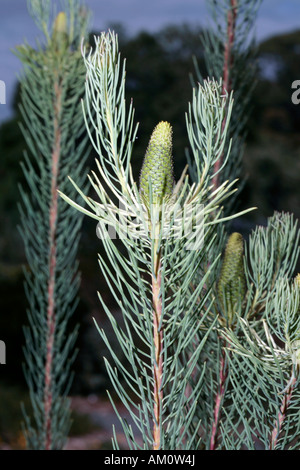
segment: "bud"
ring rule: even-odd
[[[294,365],[296,365],[299,369],[300,365],[300,341],[298,340],[296,340],[291,343],[292,357],[292,361]]]
[[[298,273],[294,279],[294,284],[296,291],[297,289],[299,294],[298,297],[298,301],[297,316],[299,319],[300,315],[300,274]]]
[[[232,324],[233,318],[236,311],[244,300],[246,293],[246,281],[244,271],[243,258],[244,248],[244,244],[242,235],[238,233],[232,233],[229,238],[226,247],[219,280],[217,286],[217,294],[220,305],[228,321],[228,325]]]
[[[161,204],[163,200],[167,200],[172,196],[174,181],[173,175],[172,152],[172,128],[170,123],[161,121],[155,128],[151,136],[145,156],[140,176],[140,193],[143,198],[146,205],[149,206],[150,202],[150,196],[149,179],[151,183],[152,193],[152,202],[155,204]]]
[[[293,337],[298,338],[291,343],[292,354],[292,358],[293,364],[295,364],[299,369],[300,367],[300,342],[299,338],[300,334],[298,326],[299,325],[299,321],[298,320],[297,326],[294,332]],[[295,288],[299,290],[300,292],[300,276],[299,272],[295,278],[294,277],[294,282]],[[299,318],[300,314],[300,300],[298,296],[298,306],[296,314],[296,320],[300,319]]]
[[[300,274],[298,273],[294,280],[296,289],[298,289],[299,294],[298,299],[298,303],[297,316],[299,319],[300,315]]]
[[[54,22],[53,31],[53,41],[56,47],[59,49],[66,45],[67,43],[68,36],[68,32],[67,17],[65,12],[59,12]]]

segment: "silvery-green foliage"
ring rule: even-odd
[[[210,292],[215,300],[205,308],[206,316],[202,326],[206,332],[217,315],[218,321],[216,327],[211,329],[201,353],[201,362],[205,362],[206,369],[199,402],[195,414],[197,418],[196,423],[201,420],[201,428],[205,448],[211,448],[211,439],[217,400],[221,398],[221,408],[217,418],[218,429],[213,448],[231,450],[260,448],[269,449],[300,449],[298,440],[300,399],[299,389],[300,353],[300,318],[299,275],[294,279],[295,266],[299,257],[299,231],[297,222],[291,214],[276,212],[268,221],[266,226],[254,228],[248,241],[244,240],[243,263],[240,262],[241,249],[238,245],[236,255],[233,246],[225,253],[223,263],[226,263],[226,280],[230,274],[229,268],[230,254],[234,263],[237,254],[239,262],[238,275],[243,267],[247,291],[241,291],[240,301],[230,305],[228,313],[219,305],[219,285],[223,275],[222,263],[215,283]],[[196,382],[200,368],[192,378],[192,386]],[[198,342],[203,336],[202,328],[198,333]],[[236,289],[229,284],[228,289],[233,288],[236,296]]]
[[[291,276],[294,272],[296,265],[299,252],[299,236],[297,224],[292,214],[275,212],[273,216],[268,219],[267,226],[257,226],[250,235],[248,245],[246,246],[247,270],[248,286],[252,284],[255,293],[255,297],[264,300],[269,294],[273,292],[276,280],[281,277],[286,276]],[[260,260],[264,260],[263,264]]]
[[[219,332],[219,342],[211,335],[205,346],[213,345],[211,351],[220,352],[215,356],[209,353],[207,359],[212,368],[215,357],[222,357],[225,351],[227,366],[226,394],[219,424],[218,448],[224,448],[230,450],[263,448],[264,449],[299,449],[299,442],[296,438],[299,431],[299,411],[300,407],[299,380],[299,356],[300,310],[299,283],[292,277],[299,255],[299,234],[298,225],[291,214],[276,212],[268,221],[267,226],[254,229],[245,245],[244,270],[247,283],[246,300],[236,310],[236,324],[225,327],[220,321]],[[214,387],[218,387],[218,363],[215,370],[212,374],[215,378]],[[211,425],[208,420],[206,430]]]
[[[300,296],[299,284],[285,277],[276,280],[274,290],[264,305],[264,315],[259,326],[258,321],[253,324],[248,320],[240,319],[239,331],[238,335],[228,331],[224,333],[228,340],[229,350],[234,354],[228,354],[228,359],[231,367],[232,405],[239,417],[239,428],[235,423],[231,422],[232,429],[230,433],[228,428],[222,429],[225,447],[237,449],[244,448],[252,449],[261,448],[268,450],[275,450],[299,449],[299,425],[300,411],[299,370]]]
[[[92,172],[88,179],[98,199],[89,198],[72,177],[71,181],[88,207],[83,207],[70,198],[67,191],[60,196],[75,208],[98,221],[98,234],[102,241],[108,260],[99,254],[99,265],[122,313],[124,325],[119,325],[99,292],[99,297],[126,359],[126,364],[121,362],[101,325],[97,325],[101,337],[110,352],[111,358],[105,360],[113,388],[129,412],[135,429],[122,418],[110,394],[111,399],[122,425],[130,449],[151,449],[153,445],[154,399],[153,391],[155,387],[153,369],[156,365],[156,347],[153,335],[153,311],[151,279],[157,271],[156,261],[159,253],[161,315],[159,329],[163,335],[163,345],[159,358],[162,362],[163,401],[160,411],[160,449],[194,449],[199,446],[198,425],[192,426],[206,368],[198,359],[215,321],[206,328],[205,321],[209,312],[210,274],[218,260],[218,255],[194,288],[191,283],[205,256],[216,243],[216,225],[229,218],[223,217],[222,205],[235,191],[234,182],[225,182],[212,194],[210,177],[214,163],[225,147],[227,124],[221,134],[226,98],[221,96],[221,83],[211,79],[198,86],[187,114],[187,130],[191,147],[201,177],[198,183],[190,184],[185,172],[175,185],[172,194],[161,201],[153,200],[151,181],[149,177],[149,209],[145,206],[137,184],[132,177],[131,157],[137,132],[132,103],[127,108],[125,98],[125,61],[121,61],[116,34],[109,32],[95,38],[95,49],[83,54],[86,67],[86,99],[83,105],[87,128],[92,143],[98,155],[97,162],[98,174]],[[188,393],[191,378],[196,367],[200,374],[196,386]],[[229,123],[232,98],[228,97],[229,103],[225,122]],[[204,332],[200,341],[195,341],[201,328]],[[116,236],[121,240],[122,250],[115,243]],[[114,434],[113,445],[118,449],[118,442]]]
[[[263,0],[206,0],[209,12],[208,23],[208,28],[203,31],[204,60],[208,77],[222,77],[224,83],[227,76],[226,84],[228,93],[234,90],[234,108],[231,116],[228,134],[232,141],[231,150],[231,157],[223,171],[218,176],[220,183],[230,178],[240,178],[242,174],[242,161],[244,150],[245,139],[247,135],[247,124],[251,110],[251,99],[256,82],[258,67],[256,61],[256,47],[254,36],[254,28],[258,10]],[[205,78],[195,60],[196,78],[201,84]],[[229,21],[234,21],[233,30],[229,31]],[[243,187],[244,177],[239,181],[239,189]],[[226,209],[229,213],[232,208],[232,204],[227,204]],[[228,46],[230,50],[228,55],[226,50]],[[228,16],[232,14],[232,19]],[[232,199],[232,203],[236,200]]]
[[[244,240],[243,275],[239,263],[239,274],[244,279],[239,285],[241,296],[234,309],[224,310],[226,295],[224,291],[224,302],[220,301],[220,287],[224,263],[228,263],[225,247],[230,241],[230,235],[222,224],[217,227],[216,239],[219,245],[212,246],[193,281],[195,286],[218,252],[223,251],[224,255],[211,272],[212,295],[211,314],[206,316],[206,328],[218,316],[218,327],[211,330],[200,357],[208,365],[201,396],[196,412],[197,420],[201,420],[205,445],[207,449],[269,448],[284,449],[291,447],[298,448],[299,444],[295,438],[298,431],[298,417],[299,399],[298,384],[299,364],[298,321],[299,309],[297,288],[293,278],[299,254],[299,230],[292,214],[275,212],[268,220],[266,226],[256,227],[250,235],[248,241]],[[223,153],[231,145],[230,156],[219,172],[218,184],[227,179],[241,176],[241,161],[252,90],[255,83],[255,48],[251,36],[257,11],[261,1],[210,0],[213,27],[204,34],[205,61],[209,76],[226,77],[229,91],[234,90],[234,99],[228,131],[231,143],[228,139]],[[200,173],[195,162],[192,168],[192,177],[198,182]],[[225,204],[225,213],[231,213],[233,205]],[[203,77],[196,65],[198,80],[202,83]],[[229,62],[226,49],[231,40]],[[232,264],[238,254],[232,253]],[[192,379],[197,383],[197,372]],[[200,329],[199,342],[203,333]],[[216,424],[216,432],[212,431]]]
[[[27,0],[27,7],[30,14],[37,26],[45,35],[47,39],[50,39],[50,22],[52,15],[52,11],[51,0],[42,0],[44,1],[36,0]]]
[[[78,293],[80,278],[76,259],[82,221],[76,212],[59,198],[56,191],[58,186],[63,191],[67,186],[67,175],[72,174],[80,183],[87,162],[88,152],[80,99],[83,95],[85,70],[81,55],[81,32],[76,25],[85,23],[79,1],[71,0],[64,2],[64,10],[55,21],[51,3],[31,0],[28,4],[30,13],[45,34],[44,44],[38,43],[36,49],[26,44],[17,47],[16,53],[25,67],[20,79],[21,97],[22,130],[28,150],[22,163],[26,184],[20,190],[22,200],[20,204],[21,225],[20,230],[25,249],[26,260],[25,279],[25,290],[28,301],[28,324],[25,328],[24,367],[33,412],[25,411],[25,433],[28,449],[61,449],[65,444],[70,425],[70,406],[67,398],[72,380],[71,368],[75,355],[74,345],[77,337],[77,328],[70,330],[69,321],[78,303]],[[71,190],[73,198],[77,199],[77,192]],[[75,27],[77,40],[74,34]]]

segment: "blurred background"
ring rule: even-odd
[[[92,13],[91,33],[97,33],[110,27],[118,33],[121,53],[127,59],[127,98],[133,98],[139,130],[133,158],[134,171],[137,178],[151,131],[159,120],[167,120],[172,124],[174,132],[174,149],[175,175],[179,176],[185,164],[185,149],[188,144],[185,125],[185,113],[191,97],[190,75],[194,74],[193,55],[197,58],[201,71],[205,74],[201,41],[201,33],[208,25],[208,14],[204,0],[153,0],[147,3],[136,0],[85,0]],[[255,205],[258,209],[237,222],[237,228],[246,235],[257,224],[266,224],[266,219],[276,210],[290,212],[300,219],[300,106],[292,102],[292,83],[300,78],[300,5],[298,0],[264,0],[258,15],[255,32],[258,45],[259,72],[252,102],[252,111],[243,162],[246,182],[239,201],[241,209]],[[23,158],[24,142],[18,123],[20,118],[18,110],[18,75],[22,69],[12,50],[26,39],[32,46],[39,33],[27,11],[25,0],[0,0],[0,79],[6,84],[6,103],[0,105],[0,338],[6,345],[6,365],[0,365],[0,448],[23,448],[24,444],[20,424],[21,418],[20,401],[28,401],[27,390],[22,369],[24,337],[22,328],[27,322],[26,312],[27,302],[24,294],[22,265],[26,262],[23,244],[18,231],[19,215],[17,205],[19,201],[18,184],[24,182],[20,164]],[[97,291],[104,293],[108,305],[119,314],[98,268],[97,254],[101,248],[100,240],[96,236],[96,224],[85,218],[80,247],[79,258],[82,280],[79,305],[72,323],[80,323],[80,330],[77,345],[79,352],[74,366],[75,376],[71,392],[74,416],[68,448],[103,448],[110,446],[111,424],[117,421],[107,400],[105,391],[109,385],[102,358],[107,355],[93,322],[93,316],[101,326],[109,328],[97,296]],[[90,168],[94,168],[94,155],[91,154]]]

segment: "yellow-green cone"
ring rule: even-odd
[[[67,17],[65,12],[59,12],[55,19],[53,29],[53,39],[55,46],[59,49],[63,47],[64,46],[66,46],[68,38],[68,32]]]
[[[298,339],[297,339],[292,342],[291,346],[293,351],[293,362],[298,366],[296,367],[300,368],[300,340]],[[295,287],[300,290],[300,274],[298,273],[294,279]],[[300,300],[299,302],[296,316],[299,317],[300,315]],[[300,338],[300,332],[296,330],[296,338]]]
[[[217,293],[220,306],[230,325],[232,324],[236,310],[244,299],[246,292],[246,281],[244,271],[243,258],[244,248],[244,244],[242,235],[238,233],[232,233],[229,238],[226,247],[219,280],[217,286]]]
[[[298,289],[299,295],[300,293],[300,275],[299,273],[295,276],[294,281],[294,286],[297,291]],[[300,316],[300,298],[299,300],[297,312],[297,316]]]
[[[150,202],[150,197],[149,178],[151,182],[152,194],[152,202],[155,204],[168,200],[172,195],[174,182],[173,174],[172,153],[172,126],[167,122],[161,121],[155,128],[151,136],[145,156],[140,176],[140,192],[146,205],[149,206]]]

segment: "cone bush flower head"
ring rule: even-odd
[[[295,289],[298,291],[297,302],[298,306],[296,316],[298,320],[300,317],[300,274],[298,273],[295,278],[294,281],[295,285]],[[293,343],[292,345],[295,352],[294,353],[294,358],[296,365],[297,363],[298,369],[300,366],[300,340],[296,339]],[[300,337],[299,332],[298,335]],[[299,326],[299,321],[298,324]]]
[[[66,13],[61,11],[62,12],[59,12],[55,19],[53,29],[53,40],[57,49],[62,49],[60,48],[66,47],[68,40],[68,29],[67,18]]]
[[[296,290],[299,292],[298,308],[297,312],[297,316],[300,317],[300,276],[299,272],[296,276],[294,281]]]
[[[299,272],[295,278],[295,282],[297,287],[300,289],[300,275]]]
[[[172,152],[172,126],[167,122],[161,121],[155,128],[151,136],[146,153],[145,155],[140,177],[140,192],[146,205],[149,206],[151,197],[150,195],[152,190],[152,204],[161,204],[163,200],[167,200],[172,196],[174,181],[173,175]]]
[[[54,24],[54,33],[62,33],[66,34],[67,32],[67,18],[66,13],[61,11],[62,12],[59,12],[55,19]]]
[[[246,290],[246,284],[243,261],[244,247],[244,243],[242,235],[236,232],[230,235],[226,247],[219,280],[217,288],[218,292],[218,299],[224,314],[227,318],[229,325],[232,324],[235,311],[237,311],[245,296]]]

